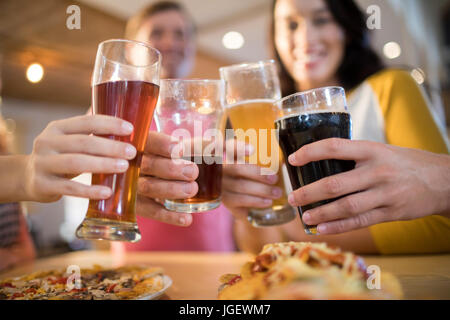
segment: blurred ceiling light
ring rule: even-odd
[[[28,67],[26,73],[27,80],[33,83],[36,83],[42,80],[44,74],[44,70],[42,66],[38,63],[33,63]]]
[[[401,49],[400,45],[396,42],[389,42],[384,45],[383,51],[385,56],[389,59],[394,59],[398,58],[401,54]]]
[[[223,36],[222,41],[223,44],[225,48],[230,49],[241,49],[245,42],[243,35],[240,32],[230,31]]]
[[[411,71],[411,75],[418,84],[421,85],[425,82],[425,73],[422,69],[418,68],[416,68]]]

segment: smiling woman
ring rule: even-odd
[[[284,96],[322,86],[340,85],[351,90],[369,76],[383,69],[383,64],[375,52],[370,46],[369,37],[369,31],[366,27],[365,16],[353,1],[319,0],[311,1],[289,0],[273,1],[273,16],[271,34],[275,58],[280,62],[282,89]]]

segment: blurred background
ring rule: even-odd
[[[85,113],[90,105],[90,82],[97,46],[103,40],[123,37],[126,20],[140,9],[154,1],[148,0],[87,0],[77,1],[55,0],[0,0],[0,112],[6,120],[7,131],[14,139],[15,153],[29,153],[32,149],[33,140],[50,121]],[[432,103],[433,109],[443,129],[449,133],[450,115],[450,0],[357,0],[365,13],[370,5],[377,5],[381,10],[381,29],[372,31],[372,44],[388,65],[408,68],[415,79],[426,91]],[[191,77],[202,78],[219,78],[218,68],[232,63],[272,58],[267,45],[271,4],[271,0],[180,0],[193,17],[198,27],[198,47],[194,71]],[[28,219],[39,256],[45,256],[66,251],[104,245],[83,242],[75,239],[74,231],[85,215],[88,201],[66,197],[55,203],[49,204],[27,203]],[[66,28],[67,8],[74,4],[81,8],[81,30]]]

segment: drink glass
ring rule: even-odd
[[[225,90],[227,106],[227,115],[234,130],[236,139],[248,142],[255,147],[255,153],[245,159],[248,163],[256,164],[262,167],[262,174],[278,173],[279,178],[276,185],[283,191],[281,198],[274,200],[272,206],[264,209],[253,208],[249,210],[248,220],[253,226],[258,227],[278,225],[286,223],[296,218],[295,210],[288,204],[284,180],[283,157],[276,140],[274,122],[278,117],[280,110],[273,104],[282,96],[276,66],[273,60],[251,63],[247,63],[220,68],[220,74],[225,83]]]
[[[76,234],[79,238],[113,240],[135,242],[140,240],[141,236],[136,221],[135,211],[137,187],[141,161],[159,91],[159,76],[161,60],[160,52],[145,44],[140,42],[119,39],[105,41],[99,44],[92,80],[92,105],[93,113],[114,116],[128,121],[134,125],[134,130],[132,134],[124,137],[112,136],[104,136],[107,138],[133,144],[137,150],[137,155],[134,159],[129,161],[129,168],[125,173],[115,174],[92,174],[92,184],[108,186],[113,192],[110,198],[103,200],[90,200],[86,216],[82,223],[77,229]]]
[[[222,168],[223,158],[223,134],[225,125],[224,110],[224,93],[223,82],[219,80],[192,80],[166,79],[161,81],[160,100],[155,111],[155,119],[158,131],[168,135],[181,143],[172,150],[172,161],[189,161],[197,164],[199,171],[199,175],[196,181],[198,185],[198,191],[195,196],[187,199],[164,199],[164,205],[168,210],[186,213],[192,213],[208,211],[217,208],[221,203]]]
[[[339,87],[326,87],[292,95],[278,101],[277,105],[281,111],[281,117],[274,122],[279,133],[279,143],[286,159],[304,145],[328,138],[339,138],[352,139],[352,126],[351,117],[347,110],[346,98],[344,89]],[[300,167],[291,166],[286,160],[289,177],[294,190],[329,176],[354,169],[355,161],[329,159],[310,163]],[[331,199],[317,202],[312,204],[298,207],[300,219],[304,212],[333,201],[337,199]],[[303,224],[305,232],[310,235],[318,235],[317,226]]]

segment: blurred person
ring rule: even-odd
[[[419,149],[441,154],[448,154],[448,146],[433,117],[423,91],[406,71],[385,68],[380,59],[371,47],[364,14],[352,0],[273,0],[271,33],[275,58],[279,64],[283,96],[315,88],[329,86],[343,86],[347,92],[349,110],[353,123],[353,139],[358,140],[367,140],[401,147]],[[302,241],[324,241],[355,252],[388,254],[450,252],[450,219],[435,215],[409,221],[383,223],[338,235],[306,236],[299,219],[280,227],[255,229],[246,220],[248,209],[259,203],[271,201],[274,182],[264,181],[258,167],[236,165],[225,167],[223,201],[236,218],[235,233],[239,248],[257,253],[264,243],[289,240]],[[333,198],[345,188],[333,177],[322,180],[322,196],[326,193],[328,198]],[[294,191],[290,196],[290,204],[295,207],[304,204],[310,190],[309,186]],[[390,161],[384,166],[390,169],[384,175],[401,176],[401,164],[394,167]],[[387,147],[378,149],[380,154],[372,153],[372,159],[393,158]],[[343,198],[341,202],[347,201],[347,207],[355,203],[354,198],[363,193]],[[359,174],[362,180],[360,164],[353,171],[342,175]],[[336,209],[330,204],[314,211]],[[372,201],[379,201],[380,194],[371,196]]]
[[[167,1],[160,1],[152,4],[146,7],[130,18],[126,25],[125,38],[148,43],[153,47],[160,51],[163,57],[162,62],[161,78],[184,78],[189,76],[194,64],[196,49],[196,27],[191,17],[184,7],[175,2]]]
[[[23,214],[21,205],[17,202],[11,202],[7,203],[0,203],[0,271],[18,264],[33,260],[35,256],[34,246],[28,231],[26,220]],[[2,157],[10,154],[11,146],[11,134],[9,134],[3,117],[0,114],[0,157]],[[0,170],[10,169],[8,168],[0,168]]]
[[[171,151],[177,143],[170,136],[156,132],[156,124],[152,122],[147,145],[141,165],[141,176],[138,183],[138,195],[136,207],[137,219],[142,238],[138,243],[112,243],[113,252],[152,250],[227,251],[235,250],[232,229],[232,216],[223,205],[211,211],[191,214],[174,212],[166,210],[159,199],[183,199],[192,197],[198,192],[198,187],[195,181],[199,173],[197,165],[191,162],[181,164],[171,161]],[[145,42],[160,51],[162,55],[162,69],[161,78],[185,78],[189,76],[194,63],[196,43],[196,27],[191,17],[184,7],[175,2],[167,1],[160,1],[152,4],[144,8],[128,21],[125,34],[127,39]]]

